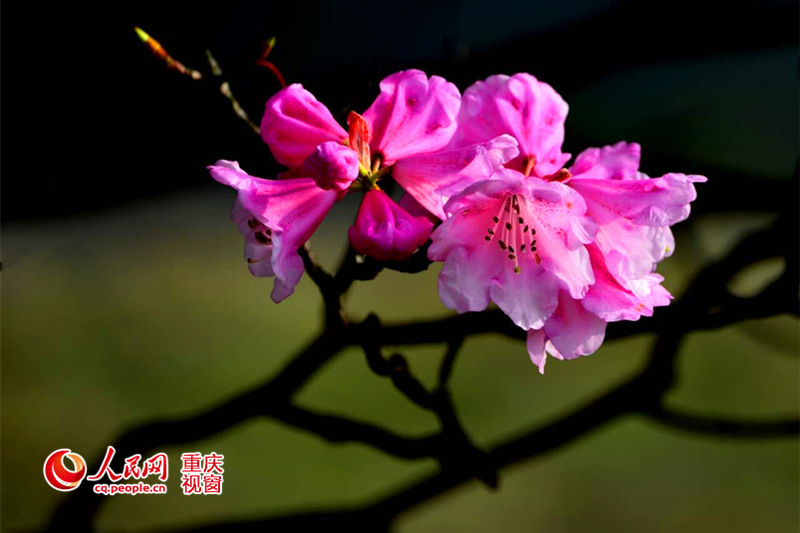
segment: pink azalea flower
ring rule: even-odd
[[[343,197],[349,184],[358,176],[358,163],[353,151],[337,143],[328,142],[319,145],[300,167],[305,176],[278,180],[268,180],[251,176],[242,170],[236,162],[222,160],[209,167],[212,177],[222,183],[237,189],[238,195],[232,216],[242,233],[246,235],[245,255],[252,274],[258,276],[276,276],[271,297],[277,303],[292,294],[304,271],[303,263],[298,251],[318,227],[335,202]]]
[[[520,327],[527,330],[541,328],[557,307],[559,290],[565,291],[576,299],[584,298],[594,280],[586,245],[592,241],[595,230],[594,223],[584,215],[586,207],[580,195],[563,184],[532,177],[526,179],[520,172],[501,168],[489,179],[470,186],[449,201],[445,208],[451,216],[433,233],[428,255],[431,260],[445,262],[439,277],[439,292],[444,304],[461,312],[484,310],[492,300]]]
[[[661,285],[663,278],[653,272],[656,264],[675,249],[670,226],[686,218],[696,194],[693,183],[705,181],[703,176],[672,174],[653,179],[639,172],[640,146],[634,143],[589,149],[581,153],[569,169],[561,168],[570,156],[561,152],[567,105],[551,87],[526,74],[510,76],[492,76],[484,82],[478,82],[465,91],[455,144],[481,142],[498,135],[511,134],[519,143],[520,155],[505,165],[509,168],[521,171],[528,181],[561,185],[578,197],[595,231],[586,231],[590,224],[571,225],[572,235],[562,226],[562,234],[583,243],[582,255],[557,255],[563,272],[590,273],[592,280],[576,289],[576,276],[571,287],[563,275],[555,292],[552,284],[539,283],[528,297],[528,309],[538,320],[519,321],[521,313],[491,297],[516,323],[528,331],[528,350],[533,361],[543,373],[547,352],[561,360],[592,354],[602,343],[607,322],[619,320],[636,320],[641,316],[652,316],[654,306],[667,305],[672,297]],[[443,303],[461,312],[485,308],[489,301],[480,289],[489,283],[496,295],[509,295],[518,290],[520,282],[500,276],[486,266],[486,259],[478,255],[462,240],[451,246],[431,247],[430,259],[446,261],[438,282]],[[492,205],[488,197],[475,200],[467,211],[484,211]],[[434,245],[448,238],[441,230],[458,223],[448,221],[432,235]],[[486,183],[474,185],[470,190],[501,186]],[[537,244],[543,254],[546,245],[543,241]]]
[[[528,350],[533,362],[544,372],[546,352],[562,360],[592,354],[602,343],[607,322],[623,320],[638,320],[640,316],[652,316],[654,307],[668,305],[672,297],[661,285],[663,277],[653,272],[657,263],[675,250],[670,226],[689,216],[689,203],[697,197],[693,183],[707,181],[704,176],[668,174],[660,178],[649,178],[638,171],[641,150],[638,144],[621,142],[611,146],[588,149],[578,156],[564,182],[582,195],[587,205],[587,213],[597,224],[596,240],[588,248],[595,280],[584,298],[579,301],[560,295],[558,310],[546,322],[543,329],[528,332]]]

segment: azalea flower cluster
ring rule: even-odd
[[[654,271],[657,263],[671,254],[675,246],[670,226],[686,218],[696,194],[693,183],[705,181],[705,177],[672,173],[653,179],[639,171],[640,145],[626,142],[585,150],[566,168],[571,155],[561,152],[568,106],[553,88],[528,74],[497,75],[471,85],[462,96],[453,84],[413,69],[388,76],[380,85],[380,94],[363,115],[351,111],[345,130],[325,107],[298,83],[284,88],[267,102],[260,133],[276,160],[288,169],[274,180],[247,175],[236,162],[222,160],[209,167],[213,178],[239,191],[231,216],[245,238],[245,257],[253,276],[275,276],[272,298],[276,303],[291,295],[304,272],[299,251],[337,201],[353,190],[365,191],[355,222],[348,234],[355,251],[379,260],[407,259],[429,240],[428,259],[444,263],[437,284],[442,302],[459,313],[484,310],[493,302],[527,333],[527,346],[531,359],[543,373],[547,354],[563,360],[591,354],[601,345],[608,322],[651,316],[655,307],[669,304],[671,297]],[[396,203],[380,186],[391,177],[405,192]]]

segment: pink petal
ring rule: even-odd
[[[488,142],[454,150],[436,152],[431,154],[408,157],[397,162],[392,169],[392,177],[425,208],[442,220],[446,218],[444,206],[448,199],[468,186],[479,181],[488,179],[494,171],[517,155],[518,151],[516,141],[508,135],[503,135]]]
[[[349,230],[350,242],[359,253],[381,260],[401,260],[409,257],[420,246],[426,242],[434,226],[425,216],[413,217],[388,197],[383,191],[372,189],[365,193],[355,223]]]
[[[584,308],[607,322],[623,320],[638,320],[640,316],[652,316],[654,306],[667,305],[671,298],[668,292],[659,285],[664,278],[656,274],[647,274],[643,278],[627,283],[631,288],[621,285],[607,267],[603,255],[595,245],[588,246],[595,277],[595,282],[590,288],[586,296],[581,302]]]
[[[446,256],[443,267],[438,277],[438,290],[440,298],[445,306],[460,313],[485,310],[491,301],[490,294],[491,283],[503,264],[496,256],[487,254],[480,250],[465,248],[456,248]],[[439,233],[440,227],[431,237],[440,236],[446,239],[446,232]]]
[[[445,205],[445,212],[449,215],[454,215],[466,211],[474,214],[478,212],[489,211],[496,206],[488,207],[487,202],[503,199],[514,193],[522,191],[524,182],[524,178],[519,172],[499,169],[491,175],[489,179],[474,183],[452,197]]]
[[[274,276],[271,264],[271,258],[273,250],[271,235],[267,235],[267,228],[257,220],[255,216],[244,208],[237,198],[232,209],[231,218],[237,225],[239,230],[245,237],[244,258],[252,275],[258,277],[267,277]]]
[[[359,176],[359,162],[356,152],[351,148],[336,142],[328,141],[318,145],[306,159],[298,171],[296,171],[297,177],[306,177],[314,179],[319,187],[328,190],[344,191]]]
[[[381,93],[363,116],[371,126],[372,133],[371,150],[374,157],[381,155],[385,164],[390,164],[404,157],[436,151],[448,144],[456,129],[456,118],[460,105],[460,95],[458,89],[452,84],[437,76],[427,77],[424,72],[417,70],[407,70],[390,75],[380,83]]]
[[[556,308],[557,304],[558,282],[552,274],[542,268],[537,268],[532,262],[520,268],[519,274],[509,267],[500,270],[500,275],[495,278],[490,287],[490,297],[507,316],[517,325],[524,330],[541,328]]]
[[[544,374],[546,359],[545,342],[546,338],[543,330],[540,329],[536,330],[528,330],[527,335],[526,346],[532,362],[538,367],[541,374]]]
[[[583,245],[593,240],[595,229],[593,221],[584,216],[586,207],[581,196],[562,183],[545,181],[531,176],[525,182],[530,200],[526,204],[531,227],[536,230],[537,252],[543,267],[557,276],[561,282],[561,286],[575,298],[583,298],[594,279],[588,253]]]
[[[602,343],[605,334],[606,322],[583,307],[580,301],[573,299],[566,292],[561,291],[558,298],[558,308],[546,322],[544,329],[548,339],[565,359],[571,359],[594,353]]]
[[[641,149],[640,144],[621,141],[613,145],[596,148],[590,148],[578,155],[574,163],[569,169],[572,175],[590,179],[635,179],[639,167],[641,155]]]
[[[281,164],[291,168],[300,166],[319,144],[327,141],[342,142],[347,138],[347,133],[334,119],[329,110],[299,84],[293,84],[276,93],[266,104],[265,111],[261,124],[261,134],[276,160]]]
[[[639,279],[653,271],[657,263],[672,253],[675,246],[673,235],[669,227],[638,226],[625,219],[618,219],[614,221],[599,225],[596,237],[596,243],[604,255],[608,269],[623,286],[627,286],[628,281]]]
[[[429,250],[429,258],[445,261],[438,279],[439,296],[446,306],[459,312],[482,311],[493,301],[518,325],[525,329],[542,326],[557,304],[558,283],[553,276],[531,262],[523,262],[519,273],[515,273],[513,264],[497,248],[482,241],[481,232],[486,232],[479,218],[462,218],[457,215],[446,220],[432,235],[433,242]],[[468,234],[474,237],[477,231],[479,236],[466,246],[453,246],[443,256],[441,244],[452,236],[459,240],[464,238],[454,233]]]
[[[480,143],[503,134],[509,134],[519,141],[520,155],[509,164],[510,168],[522,171],[530,160],[534,175],[541,177],[557,172],[570,157],[561,152],[564,135],[564,124],[569,107],[553,88],[528,74],[520,73],[512,76],[496,75],[475,83],[464,94],[456,140],[460,145]]]
[[[325,190],[318,187],[312,178],[298,178],[282,180],[266,180],[248,175],[234,162],[221,160],[209,168],[214,179],[238,190],[238,200],[243,208],[271,231],[272,245],[271,267],[277,278],[271,298],[277,303],[292,293],[304,270],[301,258],[297,252],[317,228],[333,205],[344,194],[334,190]]]
[[[582,195],[586,201],[591,215],[600,224],[619,217],[623,217],[638,225],[661,226],[672,225],[688,217],[690,210],[689,203],[697,197],[693,183],[705,181],[703,176],[689,176],[682,174],[667,174],[660,178],[616,180],[604,179],[585,179],[575,175],[570,181],[570,185]]]

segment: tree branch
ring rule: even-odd
[[[750,438],[797,437],[800,432],[800,419],[756,420],[736,420],[719,417],[702,416],[688,413],[661,405],[643,413],[653,420],[665,426],[687,432],[722,438]]]

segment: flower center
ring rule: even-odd
[[[497,214],[492,218],[493,226],[487,228],[487,233],[484,237],[485,241],[491,243],[496,240],[498,246],[512,263],[514,272],[520,273],[520,258],[525,254],[532,254],[537,264],[541,261],[537,251],[535,235],[537,231],[525,220],[528,214],[527,203],[525,197],[516,195],[511,195],[501,202]]]

